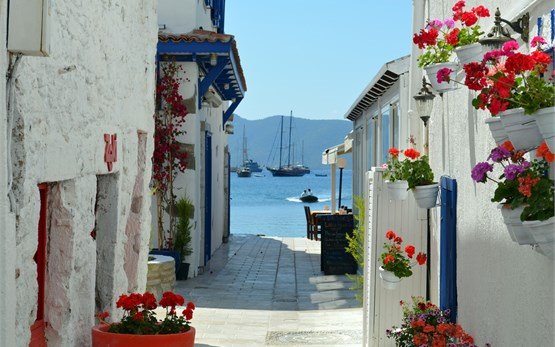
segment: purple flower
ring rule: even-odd
[[[447,20],[446,18],[444,22],[443,23],[444,25],[450,29],[452,29],[455,25],[455,21],[453,19],[449,18]]]
[[[509,164],[504,170],[504,174],[506,179],[512,181],[516,178],[516,176],[524,171],[526,167],[524,165],[514,164]]]
[[[487,162],[481,162],[477,164],[476,164],[474,168],[472,169],[471,176],[474,181],[483,183],[486,181],[487,177],[487,172],[489,172],[493,171],[493,166]]]
[[[451,69],[446,67],[438,70],[436,75],[437,81],[438,83],[442,83],[443,81],[448,82],[450,82],[450,74],[454,71]]]
[[[511,153],[508,150],[501,146],[498,146],[492,150],[489,157],[488,158],[495,162],[500,162],[511,157]]]

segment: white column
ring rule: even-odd
[[[331,171],[331,214],[335,213],[336,209],[336,163],[334,163],[330,165]]]

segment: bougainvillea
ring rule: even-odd
[[[154,188],[159,195],[158,204],[166,204],[171,211],[174,205],[173,182],[178,172],[185,172],[187,161],[187,153],[181,150],[180,145],[176,138],[184,134],[183,128],[188,112],[179,90],[182,80],[178,75],[182,67],[173,62],[162,64],[156,92],[158,109],[154,117],[155,123],[153,162],[153,182]],[[160,240],[160,235],[165,240],[165,246],[171,248],[173,236],[173,214],[170,210],[170,225],[167,238],[163,231],[162,214],[158,213],[158,222],[159,248],[164,245],[164,240]],[[160,205],[159,211],[163,210]]]

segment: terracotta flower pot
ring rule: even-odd
[[[183,333],[173,334],[149,335],[118,334],[108,332],[109,325],[104,324],[100,324],[92,327],[92,347],[127,347],[131,346],[136,347],[150,347],[154,346],[175,347],[194,347],[195,334],[195,330],[192,326],[189,331]]]
[[[393,272],[385,270],[384,268],[380,266],[379,269],[379,273],[380,277],[382,280],[382,285],[387,289],[388,289],[392,290],[397,288],[398,284],[402,279],[396,276]]]
[[[407,198],[408,194],[408,182],[405,180],[396,180],[398,181],[390,182],[388,180],[387,185],[389,194],[389,198],[392,200],[404,200]]]

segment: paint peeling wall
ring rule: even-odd
[[[155,53],[157,39],[156,0],[87,1],[81,0],[51,0],[51,57],[23,57],[15,74],[14,124],[12,151],[14,175],[14,190],[18,207],[15,251],[5,253],[13,256],[17,276],[14,288],[9,288],[9,280],[0,287],[10,289],[6,296],[16,304],[0,303],[2,314],[0,325],[10,327],[16,321],[15,342],[6,345],[26,346],[30,337],[30,327],[36,316],[37,285],[36,268],[33,257],[37,248],[37,229],[40,203],[37,183],[51,182],[50,236],[47,279],[46,317],[49,324],[46,332],[50,346],[87,346],[90,342],[90,327],[94,323],[95,299],[96,242],[90,235],[95,223],[96,176],[108,173],[104,158],[104,133],[118,134],[118,159],[112,171],[117,174],[118,200],[113,204],[119,218],[111,227],[117,238],[113,271],[105,274],[115,282],[110,300],[127,291],[128,282],[134,282],[134,288],[144,290],[150,228],[150,213],[141,213],[139,227],[131,236],[124,233],[132,206],[133,192],[141,191],[145,212],[151,202],[148,193],[151,168],[150,159],[143,164],[144,177],[139,178],[138,131],[146,133],[147,139],[145,151],[149,159],[153,149],[152,136],[153,132]],[[124,248],[132,236],[134,249],[140,264],[129,280],[124,269]],[[5,162],[3,154],[5,147],[4,130],[5,108],[0,106],[0,159]],[[6,203],[3,199],[0,203],[0,228],[6,225]],[[1,24],[6,22],[6,1],[0,1]],[[2,278],[14,278],[9,266],[0,268]],[[5,174],[0,174],[0,193],[4,200]],[[5,99],[5,84],[0,84],[1,106]],[[0,68],[5,69],[7,56],[0,54]],[[2,240],[2,254],[10,245],[10,239]],[[6,37],[2,28],[0,37]]]
[[[520,246],[511,240],[496,205],[490,201],[495,187],[491,185],[476,184],[471,180],[470,171],[475,164],[486,159],[490,151],[495,145],[490,133],[483,121],[490,115],[482,111],[478,112],[471,107],[472,95],[466,88],[446,93],[441,97],[436,97],[430,121],[430,158],[436,176],[447,174],[457,179],[459,190],[457,212],[458,271],[457,276],[459,321],[476,339],[477,345],[482,346],[488,341],[493,346],[554,346],[554,261],[534,251],[528,246]],[[530,13],[530,29],[531,37],[537,34],[536,19],[540,16],[544,18],[544,27],[549,28],[549,11],[553,6],[552,1],[531,1],[515,0],[489,1],[466,1],[469,7],[483,4],[494,11],[496,6],[501,7],[502,17],[513,20],[525,7]],[[429,18],[442,18],[450,14],[454,1],[431,0]],[[435,215],[434,234],[438,234],[439,215]],[[484,23],[484,30],[489,31],[492,19]],[[544,31],[544,37],[549,38],[548,33]]]

